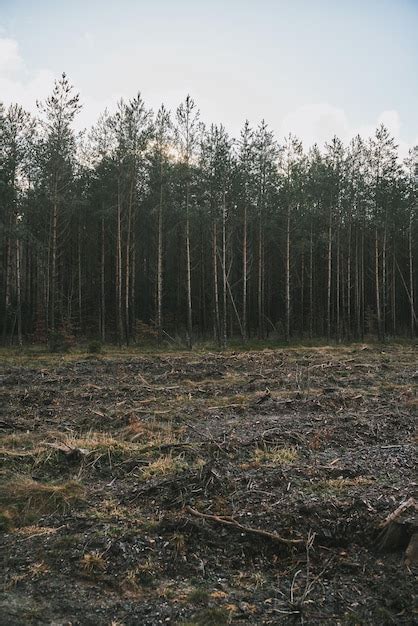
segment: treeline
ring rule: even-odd
[[[81,104],[65,74],[55,84],[51,96],[38,106],[39,114],[35,119],[18,105],[0,106],[0,320],[3,342],[46,341],[58,333],[80,339],[89,337],[128,343],[151,337],[187,341],[212,337],[224,345],[230,337],[322,337],[339,340],[361,339],[366,335],[414,335],[417,329],[415,264],[418,242],[416,211],[418,196],[417,150],[401,165],[395,142],[385,127],[379,127],[372,139],[355,138],[347,147],[336,137],[321,149],[315,145],[305,152],[300,141],[290,134],[279,144],[265,122],[253,128],[246,122],[238,139],[233,140],[222,126],[203,127],[195,102],[188,96],[172,115],[162,106],[156,114],[148,110],[140,95],[128,102],[120,101],[115,113],[104,113],[90,132],[76,135],[72,126]]]

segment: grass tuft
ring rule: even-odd
[[[260,463],[265,463],[272,466],[290,464],[294,462],[298,457],[297,451],[294,447],[286,448],[276,446],[269,448],[258,448],[254,451],[253,460]]]
[[[84,500],[84,487],[77,481],[73,480],[62,483],[42,483],[25,476],[18,476],[12,480],[0,483],[0,502],[11,514],[13,519],[19,517],[19,522],[21,525],[35,520],[39,517],[56,512],[63,512],[71,506]]]
[[[106,561],[103,557],[103,555],[98,552],[94,551],[93,552],[85,553],[80,560],[80,564],[82,568],[86,573],[91,574],[96,574],[102,572],[106,569],[107,565]]]
[[[171,455],[162,455],[142,470],[142,475],[145,480],[160,476],[177,473],[188,467],[182,455],[175,457]]]

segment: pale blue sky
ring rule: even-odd
[[[247,116],[254,125],[264,117],[279,136],[292,130],[307,143],[326,140],[335,132],[346,140],[357,131],[368,134],[379,121],[385,121],[405,149],[418,141],[418,0],[239,0],[210,1],[196,0],[113,0],[0,0],[0,101],[20,100],[27,108],[34,108],[35,98],[43,98],[50,91],[53,79],[65,71],[80,93],[84,106],[78,126],[90,125],[107,105],[110,109],[119,97],[129,97],[139,90],[148,104],[156,109],[163,100],[172,110],[188,92],[196,99],[205,121],[223,122],[236,135]]]

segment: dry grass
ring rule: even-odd
[[[292,447],[286,448],[276,446],[269,448],[257,448],[253,454],[253,460],[258,463],[263,463],[271,466],[280,465],[291,464],[299,457],[296,449]]]
[[[13,521],[18,517],[21,525],[34,520],[43,515],[64,511],[72,505],[79,503],[84,500],[84,488],[79,482],[72,480],[62,483],[42,483],[25,476],[17,476],[16,478],[0,483],[0,504],[11,514]]]
[[[121,581],[120,586],[125,595],[139,598],[143,593],[143,587],[147,587],[155,583],[155,581],[160,569],[158,564],[153,562],[151,555],[142,563],[141,563],[134,568],[127,570]]]
[[[40,437],[41,436],[31,432],[25,432],[23,433],[12,433],[5,435],[1,436],[1,444],[0,453],[6,452],[11,450],[20,449],[27,449],[32,450],[36,444]]]
[[[137,442],[145,444],[159,445],[170,444],[178,442],[178,435],[185,429],[175,428],[170,422],[166,422],[154,420],[140,420],[136,419],[131,421],[129,425],[122,431],[122,436],[128,439],[132,442]]]
[[[20,574],[17,574],[11,577],[6,585],[6,589],[10,589],[22,582],[25,581],[34,579],[46,574],[50,571],[48,565],[43,561],[32,563],[26,571]]]
[[[80,565],[84,572],[90,574],[96,574],[102,572],[106,569],[107,565],[106,561],[103,556],[103,555],[98,552],[94,551],[93,552],[85,553],[80,560]]]
[[[370,478],[360,476],[355,478],[343,478],[331,479],[319,481],[310,485],[310,490],[315,492],[334,493],[338,493],[343,492],[357,486],[359,487],[371,485],[375,481]]]
[[[169,454],[161,456],[142,470],[142,476],[144,480],[156,477],[175,473],[182,470],[188,466],[182,454],[175,457]]]
[[[68,447],[70,449],[82,449],[91,452],[109,452],[126,451],[132,449],[128,442],[115,438],[112,434],[104,432],[89,431],[77,436],[67,436],[54,443]],[[136,446],[131,446],[134,450]]]

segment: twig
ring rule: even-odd
[[[302,539],[290,539],[284,538],[277,534],[266,531],[265,530],[252,528],[241,524],[233,518],[229,516],[221,516],[202,513],[189,506],[186,506],[186,511],[196,517],[209,520],[226,526],[231,526],[240,530],[245,533],[251,534],[263,537],[277,543],[288,545],[298,545],[306,542]]]

